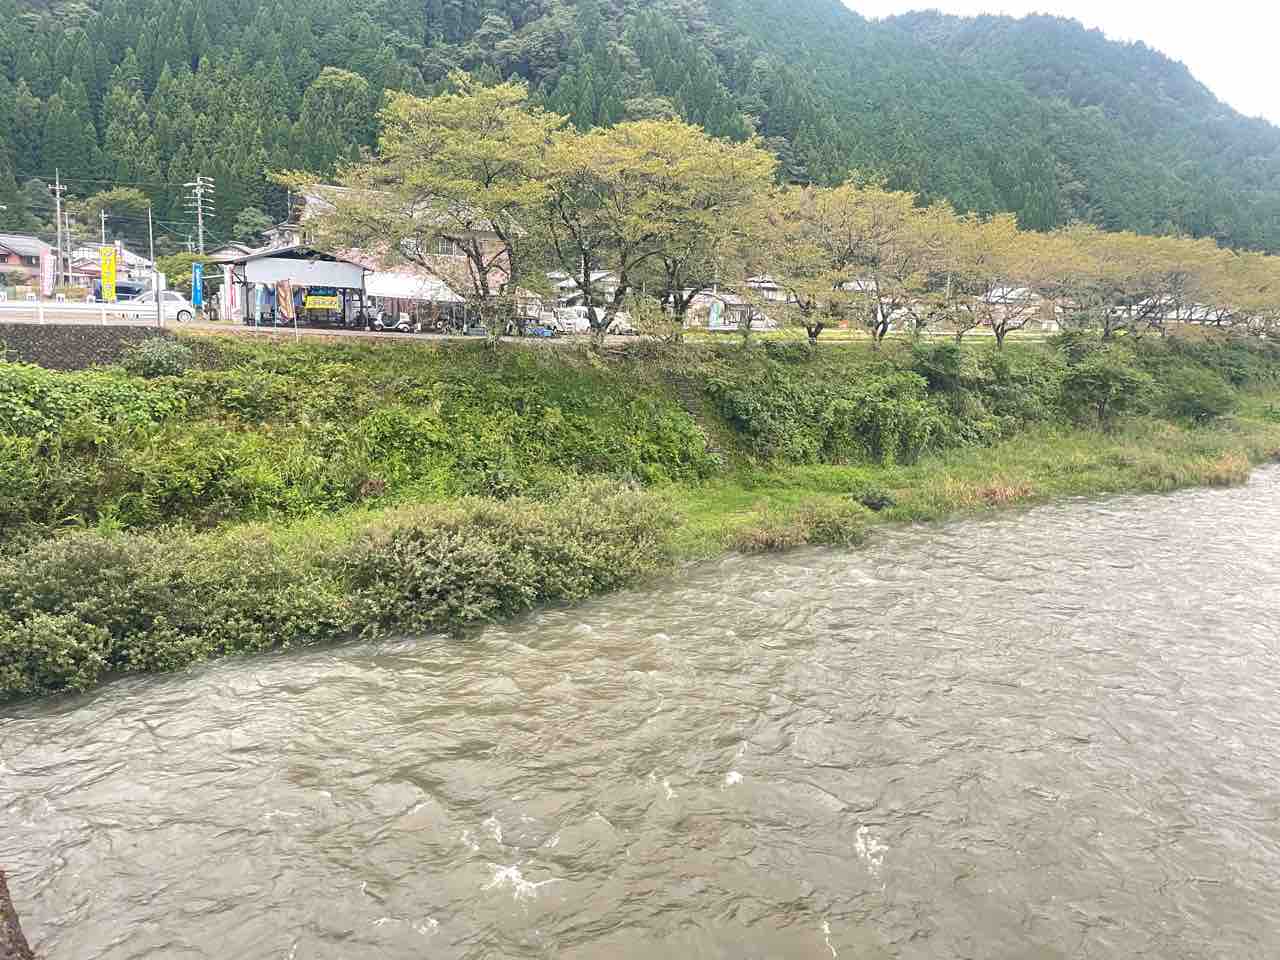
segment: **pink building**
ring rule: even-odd
[[[0,273],[4,274],[2,283],[13,286],[29,286],[44,297],[52,296],[54,288],[55,257],[53,247],[32,236],[8,234],[0,234]]]

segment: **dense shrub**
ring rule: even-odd
[[[1009,431],[1025,425],[1055,421],[1062,417],[1062,380],[1066,368],[1061,355],[1053,351],[1005,349],[983,353],[978,362],[978,382],[974,387],[980,394],[985,407],[993,416],[1006,423]]]
[[[1154,378],[1136,365],[1132,354],[1118,347],[1110,346],[1083,354],[1078,361],[1069,365],[1063,377],[1062,385],[1064,406],[1081,419],[1091,419],[1100,425],[1108,425],[1122,414],[1145,411],[1149,405],[1155,382]]]
[[[721,414],[744,438],[751,452],[761,459],[797,463],[876,461],[883,462],[910,462],[926,452],[948,446],[957,426],[945,405],[930,399],[925,378],[907,371],[844,380],[802,369],[794,369],[769,361],[751,370],[724,374],[708,381],[707,389]]]
[[[749,349],[733,344],[604,363],[556,350],[487,351],[466,345],[272,343],[193,339],[194,368],[181,377],[145,378],[107,370],[60,374],[29,366],[0,364],[0,540],[25,526],[116,524],[133,530],[180,524],[204,528],[228,521],[302,517],[370,503],[441,501],[462,496],[545,497],[580,478],[603,477],[650,485],[698,481],[746,458],[761,464],[906,463],[949,448],[988,445],[1032,425],[1074,418],[1096,422],[1149,409],[1163,416],[1203,420],[1229,412],[1235,396],[1222,382],[1244,389],[1266,384],[1280,372],[1280,352],[1262,343],[1141,340],[1131,350],[1074,332],[1049,346],[1021,344],[999,351],[945,342],[915,345],[889,343],[882,351],[763,342]],[[671,387],[672,383],[703,384],[703,392]]]
[[[962,370],[965,354],[960,345],[951,340],[930,343],[914,344],[912,351],[912,369],[925,379],[931,392],[957,393],[963,385]]]
[[[1169,416],[1204,423],[1232,413],[1239,404],[1238,395],[1224,379],[1211,369],[1189,365],[1181,365],[1170,370],[1159,382],[1159,391],[1165,411]]]
[[[395,351],[335,346],[209,347],[200,343],[197,368],[183,376],[148,379],[107,371],[60,375],[33,367],[0,365],[0,463],[15,465],[0,478],[0,528],[109,521],[136,529],[180,522],[206,528],[224,521],[304,516],[368,501],[435,500],[468,495],[511,497],[558,485],[573,477],[611,477],[649,484],[705,478],[719,467],[700,427],[672,398],[625,373],[517,352],[495,356],[464,350],[405,347]]]
[[[164,338],[154,338],[146,340],[126,353],[121,362],[126,371],[136,376],[148,378],[182,376],[192,365],[194,358],[192,350],[186,345],[177,341]]]
[[[125,431],[177,417],[186,410],[185,396],[170,383],[146,383],[107,372],[57,373],[31,365],[0,363],[0,435],[46,438],[57,435],[66,424],[76,421],[88,422],[98,432]]]
[[[88,687],[109,673],[170,670],[213,657],[385,632],[457,627],[515,613],[543,603],[573,600],[626,584],[667,563],[671,513],[652,495],[612,486],[586,485],[556,503],[464,501],[450,507],[401,509],[336,543],[296,545],[264,529],[192,539],[82,531],[38,542],[0,558],[0,698]]]

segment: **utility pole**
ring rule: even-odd
[[[72,280],[72,261],[74,250],[74,244],[71,231],[70,218],[69,210],[64,210],[63,214],[64,220],[64,227],[63,234],[66,239],[66,265],[65,284],[70,287]]]
[[[196,212],[197,224],[198,253],[205,254],[204,220],[206,213],[212,217],[213,211],[213,203],[214,183],[212,178],[207,178],[202,175],[198,175],[195,181],[183,184],[193,192],[188,199],[187,208]]]
[[[153,293],[156,305],[156,319],[157,327],[163,327],[160,284],[158,266],[155,255],[153,226],[152,221],[152,205],[148,204],[148,226],[150,255],[153,265]]]
[[[100,210],[101,228],[101,242],[104,247],[107,243],[106,230],[106,225],[107,213],[104,207]]]
[[[55,210],[56,244],[57,248],[55,276],[55,286],[62,285],[63,261],[62,222],[62,196],[64,188],[60,180],[60,169],[55,169],[55,185],[53,189],[55,197]]]

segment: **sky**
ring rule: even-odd
[[[1280,126],[1280,52],[1276,49],[1280,32],[1280,2],[1273,0],[1095,0],[908,0],[844,0],[847,5],[865,17],[878,18],[923,8],[963,15],[992,13],[1022,16],[1031,13],[1047,13],[1077,19],[1087,27],[1102,29],[1112,40],[1140,41],[1187,65],[1195,77],[1210,88],[1218,98],[1247,116],[1262,116]]]

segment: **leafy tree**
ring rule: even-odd
[[[19,231],[29,229],[32,225],[25,196],[15,179],[12,164],[4,151],[0,149],[0,230]]]
[[[1002,349],[1009,334],[1025,328],[1036,319],[1044,317],[1049,303],[1041,297],[1050,248],[1041,235],[1019,230],[1016,217],[1006,214],[990,218],[967,217],[960,221],[949,252],[951,322],[958,344],[967,331],[983,326],[991,328],[998,347]]]
[[[305,158],[307,167],[321,174],[331,174],[340,159],[355,159],[359,147],[372,142],[374,105],[369,81],[353,72],[327,66],[307,89],[302,100],[301,111],[295,133],[299,155]]]
[[[680,330],[694,298],[720,284],[733,285],[746,276],[750,244],[759,233],[757,220],[761,199],[767,195],[778,162],[756,142],[736,143],[713,138],[694,126],[673,121],[657,121],[668,125],[666,152],[678,160],[669,172],[673,188],[665,209],[652,266],[657,278],[654,288],[660,302],[671,312]]]
[[[1069,408],[1090,416],[1100,426],[1110,426],[1119,415],[1145,409],[1150,401],[1154,386],[1154,378],[1136,365],[1131,354],[1115,346],[1109,346],[1089,352],[1083,358],[1068,367],[1062,382],[1064,401]]]
[[[419,266],[468,298],[496,336],[499,312],[509,308],[518,284],[532,272],[525,255],[531,244],[525,225],[550,194],[546,178],[546,154],[565,118],[530,105],[527,87],[517,81],[486,88],[462,73],[450,78],[455,90],[427,100],[404,94],[392,94],[380,116],[383,129],[376,159],[346,168],[339,179],[344,190],[326,193],[334,211],[317,224],[321,234],[342,247],[361,245],[378,251],[388,262],[405,261]],[[307,190],[305,176],[295,181]]]
[[[261,243],[266,232],[274,226],[274,220],[261,210],[255,207],[244,207],[236,217],[232,230],[232,238],[256,246]]]
[[[169,256],[157,257],[157,269],[166,276],[167,284],[169,288],[180,292],[189,299],[193,291],[193,264],[211,262],[207,256],[186,252],[180,252]]]
[[[558,132],[546,157],[547,199],[538,226],[555,265],[572,279],[589,310],[591,328],[598,338],[604,335],[645,270],[661,263],[669,298],[683,282],[702,272],[702,285],[714,263],[717,244],[728,239],[736,227],[731,220],[715,223],[714,207],[724,203],[728,215],[743,210],[772,168],[772,161],[754,144],[739,150],[718,142],[697,127],[678,121],[632,121],[582,134],[569,130]],[[613,279],[607,282],[598,274],[606,265]]]

